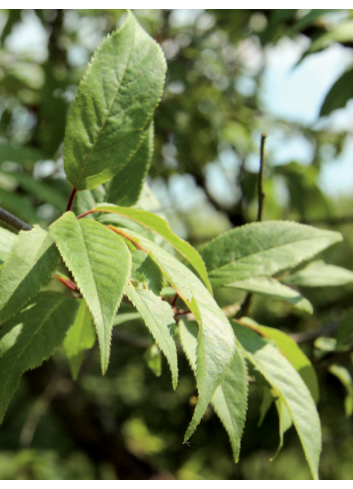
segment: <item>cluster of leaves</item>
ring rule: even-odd
[[[1,421],[24,372],[38,366],[62,345],[69,361],[73,377],[77,378],[86,351],[92,348],[98,337],[103,375],[108,368],[112,327],[120,322],[119,307],[122,300],[133,306],[144,321],[154,341],[149,353],[149,364],[158,372],[161,351],[169,363],[174,389],[178,383],[177,344],[183,349],[195,374],[198,392],[198,398],[194,414],[185,436],[185,441],[190,438],[211,403],[229,435],[235,460],[239,459],[240,443],[246,412],[249,380],[264,386],[265,397],[260,411],[263,419],[273,400],[278,411],[281,449],[284,433],[293,423],[298,433],[313,477],[317,479],[321,442],[320,422],[315,404],[319,396],[316,374],[309,360],[290,337],[277,329],[261,326],[248,318],[230,319],[213,298],[213,288],[232,288],[283,300],[308,313],[312,312],[311,303],[292,286],[307,287],[338,285],[352,281],[352,272],[317,261],[298,271],[296,267],[343,238],[341,234],[291,222],[268,222],[245,225],[221,235],[197,251],[173,233],[164,218],[145,210],[141,193],[153,150],[153,115],[162,95],[166,66],[160,47],[145,33],[130,11],[121,28],[103,41],[91,61],[71,108],[65,130],[64,161],[66,175],[73,188],[69,209],[46,230],[37,224],[29,231],[21,231],[18,236],[6,229],[0,228],[1,271],[0,276],[0,417]],[[68,288],[67,294],[42,289],[54,274]],[[351,328],[342,329],[338,341],[343,344]],[[343,379],[346,374],[337,367],[331,367],[332,373]],[[70,210],[75,196],[75,213]]]

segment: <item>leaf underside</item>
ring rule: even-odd
[[[279,397],[288,410],[299,436],[311,471],[314,478],[318,480],[318,468],[321,449],[321,430],[319,417],[313,400],[308,389],[300,376],[294,368],[280,352],[276,347],[266,341],[252,330],[236,321],[230,320],[236,336],[245,353],[250,361],[260,372],[276,391]]]
[[[186,267],[179,261],[157,245],[130,230],[128,234],[148,251],[150,255],[159,266],[170,283],[194,315],[199,325],[197,357],[197,384],[199,395],[193,418],[185,436],[185,441],[192,435],[204,414],[217,388],[223,379],[234,355],[235,345],[235,340],[233,332],[228,320],[211,295],[199,279]]]
[[[223,381],[216,390],[211,402],[216,412],[229,436],[233,452],[235,462],[238,462],[240,450],[240,442],[244,427],[246,414],[248,387],[247,373],[244,358],[236,348],[234,356]],[[186,322],[180,321],[179,333],[183,349],[194,372],[196,371],[196,357],[198,329],[196,323]]]

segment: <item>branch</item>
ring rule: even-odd
[[[0,207],[0,220],[4,222],[13,228],[19,231],[23,230],[24,231],[30,231],[33,227],[21,220],[4,209]]]

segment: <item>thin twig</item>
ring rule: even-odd
[[[261,222],[263,214],[263,207],[265,195],[263,188],[264,168],[264,156],[265,142],[267,137],[267,133],[262,133],[260,143],[260,165],[258,177],[258,207],[257,222]],[[252,299],[252,293],[248,292],[245,297],[243,302],[239,310],[234,317],[239,318],[247,314],[250,308]]]
[[[23,230],[26,231],[30,231],[33,227],[21,220],[4,209],[0,207],[0,220],[4,222],[13,228],[19,231]]]
[[[263,204],[265,196],[264,190],[263,189],[264,167],[264,155],[265,143],[267,136],[266,132],[261,134],[260,151],[260,167],[258,177],[258,208],[257,221],[260,222],[262,221],[263,209]]]

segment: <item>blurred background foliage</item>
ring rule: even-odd
[[[256,220],[257,204],[256,187],[260,133],[269,133],[266,157],[264,219],[289,219],[337,230],[343,233],[345,241],[321,256],[329,263],[353,269],[352,193],[328,192],[321,179],[329,161],[339,159],[351,142],[352,124],[349,99],[353,98],[353,10],[134,10],[135,15],[146,30],[161,44],[169,64],[164,95],[155,117],[155,151],[148,182],[175,231],[197,247],[230,228]],[[137,318],[115,327],[110,367],[106,376],[101,378],[97,350],[89,354],[76,384],[70,378],[66,361],[61,352],[40,368],[25,375],[0,431],[0,479],[113,479],[118,478],[199,479],[310,479],[298,438],[292,428],[286,435],[284,448],[274,462],[269,462],[278,445],[278,418],[272,405],[262,426],[257,427],[263,388],[252,385],[240,462],[234,465],[227,435],[210,408],[189,445],[181,444],[195,404],[196,386],[185,358],[180,357],[180,381],[175,393],[171,387],[168,369],[163,359],[161,376],[157,379],[147,365],[151,360],[145,352],[151,341]],[[64,211],[70,191],[63,170],[63,142],[66,115],[89,59],[102,38],[117,27],[123,14],[122,10],[1,10],[0,22],[0,205],[29,223],[39,222],[44,228]],[[345,53],[346,64],[326,92],[314,121],[308,123],[275,114],[263,100],[270,50],[287,43],[300,47],[295,63],[299,65],[337,46]],[[352,364],[348,354],[339,364],[346,369],[343,376],[324,369],[318,373],[321,388],[319,410],[323,427],[323,450],[320,475],[324,479],[353,479]],[[336,287],[302,289],[316,309],[311,317],[279,301],[267,301],[256,295],[252,304],[252,315],[257,322],[299,335],[324,327],[323,336],[329,336],[352,303],[353,284]],[[332,355],[335,341],[304,336],[303,349],[313,360]],[[221,307],[243,300],[243,293],[227,289],[216,292]],[[297,155],[297,146],[309,148],[305,165]],[[352,174],[338,176],[353,190]],[[287,97],[299,103],[289,89]],[[346,118],[346,124],[336,123],[339,118]],[[50,287],[62,287],[58,282]]]

